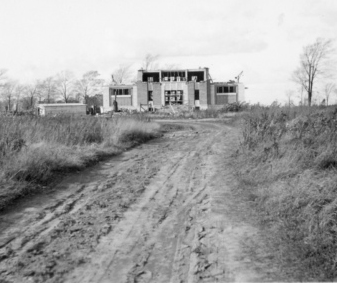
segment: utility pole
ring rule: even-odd
[[[114,112],[118,112],[118,108],[117,97],[117,89],[114,89],[115,99],[113,102],[113,106]],[[111,75],[112,81],[115,85],[117,84],[114,78],[113,74]]]

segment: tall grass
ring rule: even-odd
[[[337,276],[337,170],[337,109],[333,107],[329,108],[318,108],[297,107],[289,108],[274,107],[256,107],[242,117],[241,126],[242,131],[240,153],[237,159],[237,166],[238,174],[241,180],[241,188],[252,202],[259,213],[263,223],[268,227],[274,243],[278,247],[276,253],[284,263],[288,261],[288,267],[299,280],[331,280]]]
[[[56,173],[82,168],[104,156],[118,153],[126,148],[154,137],[159,127],[157,124],[149,122],[141,117],[123,117],[110,119],[89,117],[75,118],[70,116],[48,117],[19,117],[0,117],[0,209],[4,207],[9,201],[24,193],[32,185],[46,185]]]

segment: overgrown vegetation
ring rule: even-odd
[[[242,116],[241,124],[242,134],[239,151],[237,152],[236,165],[240,181],[240,189],[256,209],[275,249],[275,255],[291,274],[298,280],[330,280],[337,277],[337,177],[336,173],[337,165],[337,108],[303,107],[295,107],[291,108],[274,106],[275,107],[252,107],[251,111]]]
[[[217,118],[221,118],[228,117],[227,113],[234,112],[240,112],[248,109],[249,105],[243,102],[235,102],[233,103],[225,104],[220,107],[213,108],[209,108],[204,110],[196,110],[195,108],[188,105],[180,105],[166,106],[153,112],[146,112],[150,117],[154,117],[157,119],[163,118],[165,119],[169,118],[170,119],[196,119]]]
[[[42,185],[48,184],[56,172],[61,172],[80,169],[96,161],[101,157],[118,153],[129,147],[152,138],[156,135],[159,125],[150,122],[142,116],[113,118],[113,119],[87,117],[75,118],[70,116],[48,117],[20,116],[0,117],[0,209],[6,206],[9,202],[23,194]]]

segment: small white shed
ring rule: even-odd
[[[76,103],[56,103],[54,104],[38,104],[38,111],[39,115],[43,116],[50,115],[62,114],[79,115],[86,115],[86,104]]]

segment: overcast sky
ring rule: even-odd
[[[85,71],[98,70],[107,81],[111,72],[121,64],[131,64],[134,72],[141,67],[142,60],[146,53],[160,54],[160,65],[175,64],[182,68],[209,67],[212,78],[218,81],[228,81],[244,71],[241,81],[247,86],[246,97],[249,102],[268,104],[275,100],[284,101],[287,89],[296,91],[296,87],[290,80],[291,74],[298,64],[301,51],[303,46],[314,42],[317,37],[337,39],[337,0],[331,0],[208,0],[141,0],[17,0],[0,0],[0,68],[8,68],[10,76],[23,82],[44,78],[66,69],[72,70],[79,78]]]

